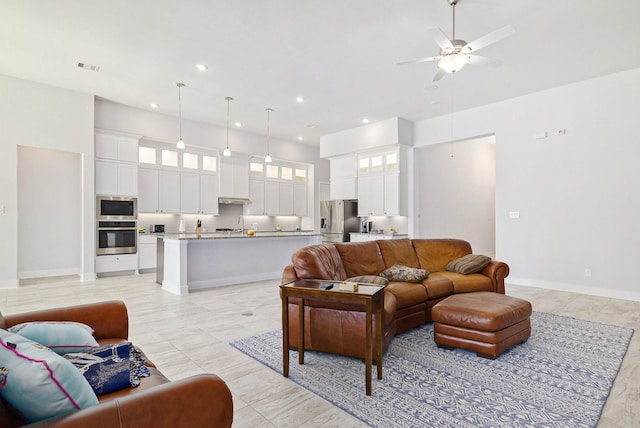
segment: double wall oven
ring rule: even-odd
[[[96,201],[96,221],[97,225],[96,250],[96,255],[131,254],[137,253],[137,199],[129,197],[109,196],[97,196]]]

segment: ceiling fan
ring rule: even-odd
[[[438,61],[438,70],[433,79],[434,82],[442,79],[446,73],[454,73],[460,71],[466,64],[479,65],[484,65],[496,67],[502,63],[501,61],[473,54],[480,49],[497,42],[515,33],[515,29],[511,26],[504,27],[487,34],[469,43],[460,39],[456,39],[455,30],[455,7],[459,0],[447,0],[453,9],[453,23],[452,40],[448,39],[444,32],[438,28],[434,28],[429,30],[436,43],[440,48],[440,54],[436,56],[413,59],[399,62],[395,65],[402,65],[434,61]]]

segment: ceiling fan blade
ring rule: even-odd
[[[438,81],[442,79],[446,73],[445,71],[440,68],[438,68],[438,70],[434,76],[432,81],[434,82]]]
[[[487,34],[471,42],[466,44],[462,49],[462,53],[469,53],[477,51],[489,45],[499,41],[515,33],[515,29],[511,25],[504,27]]]
[[[494,67],[499,67],[503,62],[499,60],[482,56],[474,55],[468,55],[469,59],[468,64],[485,66]]]
[[[440,56],[433,56],[435,57],[431,57],[419,58],[397,62],[396,65],[402,65],[418,63],[434,61],[440,59]]]
[[[428,30],[434,40],[442,50],[451,51],[455,48],[451,42],[441,29],[437,28],[433,28]]]

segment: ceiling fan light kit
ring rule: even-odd
[[[440,28],[434,28],[430,30],[431,35],[436,43],[440,48],[440,54],[436,56],[420,58],[398,62],[397,65],[401,65],[418,63],[436,61],[439,68],[432,81],[437,81],[443,78],[446,72],[449,74],[458,72],[467,64],[496,66],[500,65],[500,61],[472,54],[481,49],[513,34],[515,31],[512,26],[507,26],[481,37],[469,43],[460,39],[456,39],[455,7],[459,0],[447,0],[448,4],[452,7],[452,37],[450,40]]]

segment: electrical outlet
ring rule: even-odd
[[[4,214],[5,212],[5,207],[4,205],[0,205],[0,214]]]
[[[586,268],[585,271],[585,277],[590,277],[592,276],[592,272],[590,268]]]

